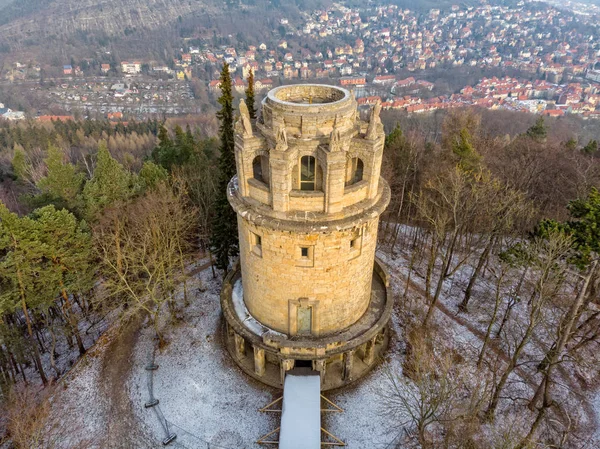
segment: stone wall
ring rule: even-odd
[[[240,252],[245,303],[250,313],[259,321],[274,330],[293,335],[296,330],[297,311],[294,301],[304,297],[312,308],[312,335],[319,336],[338,331],[356,322],[363,314],[369,305],[371,290],[372,270],[376,244],[378,217],[347,229],[307,234],[293,232],[277,231],[257,225],[239,217]],[[303,257],[300,248],[307,248],[307,256]],[[256,235],[260,236],[260,249],[256,244]]]

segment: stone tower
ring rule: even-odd
[[[272,386],[281,387],[285,372],[295,366],[308,366],[320,372],[324,390],[345,385],[366,373],[374,365],[378,354],[388,345],[387,325],[393,307],[385,268],[375,257],[379,217],[389,202],[390,192],[386,181],[380,177],[384,137],[383,126],[379,120],[380,104],[372,108],[368,122],[359,120],[355,98],[347,90],[333,86],[306,84],[279,87],[270,91],[263,101],[261,119],[255,123],[250,120],[246,104],[240,102],[240,117],[235,130],[235,150],[237,173],[229,185],[228,198],[237,215],[240,247],[240,261],[225,279],[221,300],[227,327],[227,346],[234,359],[245,372]]]

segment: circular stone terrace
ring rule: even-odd
[[[359,320],[347,328],[335,333],[318,337],[310,336],[289,336],[268,328],[252,317],[244,304],[241,271],[237,264],[224,281],[221,296],[221,304],[227,325],[225,343],[233,359],[244,372],[265,384],[278,388],[282,388],[286,371],[296,366],[310,366],[321,373],[323,391],[341,387],[349,384],[363,376],[371,370],[387,347],[389,337],[387,328],[393,309],[393,300],[389,286],[388,275],[382,263],[377,259],[374,264],[371,299],[368,309]]]

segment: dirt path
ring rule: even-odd
[[[127,381],[130,377],[133,366],[134,350],[136,346],[144,319],[142,312],[137,314],[121,327],[105,351],[101,371],[101,387],[109,403],[108,408],[108,421],[106,434],[102,447],[109,449],[140,449],[161,447],[161,443],[142,429],[141,424],[135,415],[127,386]],[[200,266],[195,268],[188,273],[189,278],[194,276],[211,266],[210,261]]]
[[[159,443],[155,441],[141,429],[140,424],[135,416],[126,383],[131,373],[133,358],[133,351],[136,345],[143,320],[142,315],[138,313],[127,323],[123,325],[118,334],[106,349],[101,371],[102,387],[105,396],[109,402],[106,435],[102,447],[107,448],[124,448],[138,449],[159,447]]]

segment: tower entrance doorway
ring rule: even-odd
[[[295,363],[295,367],[300,368],[311,368],[312,370],[312,361],[310,360],[296,360]]]

